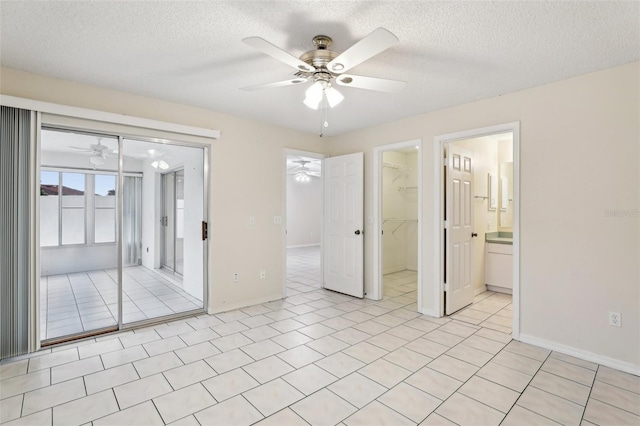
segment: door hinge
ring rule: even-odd
[[[202,221],[202,240],[204,241],[208,239],[208,223],[204,221]]]
[[[445,158],[447,157],[443,158],[443,166],[446,166],[444,167],[448,166],[447,158]]]
[[[448,220],[445,220],[443,221],[444,229],[448,229],[449,225]]]
[[[168,226],[168,218],[167,216],[163,216],[160,221],[161,225],[166,226]]]
[[[449,290],[449,285],[448,283],[444,283],[443,286],[443,290],[446,292],[450,291]]]

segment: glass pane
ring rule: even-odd
[[[78,173],[62,173],[62,186],[61,190],[62,194],[62,245],[75,244],[85,244],[85,199],[84,195],[85,191],[85,175]]]
[[[117,157],[114,153],[119,146],[116,138],[54,130],[43,128],[41,132],[40,160],[42,168],[48,169],[41,172],[40,223],[41,252],[40,261],[40,340],[60,339],[70,335],[86,333],[99,329],[117,326],[117,245],[94,245],[93,232],[85,236],[88,223],[93,228],[94,210],[93,201],[94,185],[94,174],[96,169],[117,172]],[[104,209],[105,214],[112,213],[110,228],[113,227],[114,209]],[[62,227],[62,235],[57,234]],[[63,244],[58,246],[60,238]],[[68,172],[72,167],[75,172]],[[102,196],[109,199],[116,197]]]
[[[116,189],[116,176],[112,175],[104,175],[97,174],[95,177],[95,196],[105,196],[112,197],[115,201]]]
[[[85,209],[77,208],[62,208],[62,245],[75,244],[85,244],[84,233],[84,221]]]
[[[59,172],[41,171],[40,186],[40,245],[44,247],[47,246],[57,246],[59,243],[59,198],[58,194],[59,180]]]
[[[94,203],[95,211],[94,215],[95,239],[95,243],[102,243],[115,242],[116,238],[116,176],[110,175],[94,175]]]
[[[42,247],[49,246],[58,246],[59,242],[59,196],[45,196],[41,195],[40,200],[40,244]]]
[[[203,219],[204,201],[204,150],[196,148],[129,140],[125,139],[123,145],[124,164],[137,164],[141,173],[140,197],[134,196],[138,190],[124,184],[123,191],[124,204],[123,229],[133,225],[138,218],[142,217],[140,237],[141,247],[140,264],[123,268],[124,279],[123,284],[123,321],[129,323],[203,308],[204,280],[204,245],[201,238],[201,223]],[[137,241],[132,233],[123,232],[122,252],[126,253]],[[128,198],[132,207],[139,202],[140,208],[126,209]]]
[[[100,243],[115,242],[115,238],[116,218],[115,209],[96,209],[95,214],[95,242]]]

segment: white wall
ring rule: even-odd
[[[294,175],[287,175],[286,182],[286,211],[287,247],[292,247],[314,245],[321,244],[322,218],[323,187],[322,178],[311,176],[309,182],[296,182]]]
[[[384,124],[330,139],[330,155],[358,152],[365,153],[365,217],[373,216],[372,178],[373,148],[396,142],[421,138],[423,142],[423,238],[422,279],[426,285],[421,301],[424,308],[436,311],[433,281],[434,271],[434,216],[438,202],[434,197],[434,150],[432,146],[435,136],[514,121],[521,122],[520,247],[521,338],[548,346],[564,345],[584,357],[591,356],[640,372],[640,222],[637,213],[640,203],[639,145],[640,135],[640,64],[636,62],[625,65],[521,91]],[[372,240],[365,235],[365,291],[371,294],[374,270]],[[622,328],[608,326],[608,311],[622,312]]]

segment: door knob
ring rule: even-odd
[[[477,237],[477,235],[479,234],[475,233],[472,232],[471,236],[473,237]]]
[[[356,230],[355,233],[356,235],[360,235],[361,233],[361,231],[360,230]]]

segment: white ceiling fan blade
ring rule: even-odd
[[[311,72],[316,71],[314,67],[297,58],[267,41],[259,37],[251,37],[241,40],[246,44],[260,51],[293,67],[298,70],[306,72]]]
[[[69,148],[70,148],[87,152],[93,152],[93,150],[88,148],[78,147],[73,146],[69,146]]]
[[[250,91],[263,89],[289,86],[304,83],[309,80],[306,78],[296,77],[296,78],[288,80],[271,83],[264,84],[245,87],[241,88],[241,90]]]
[[[336,80],[337,84],[344,86],[390,93],[395,93],[401,90],[406,86],[406,82],[402,81],[393,80],[369,77],[344,74],[337,77]]]
[[[394,34],[383,28],[379,28],[352,46],[327,64],[327,68],[332,72],[337,73],[342,73],[378,54],[397,43],[399,40]]]

